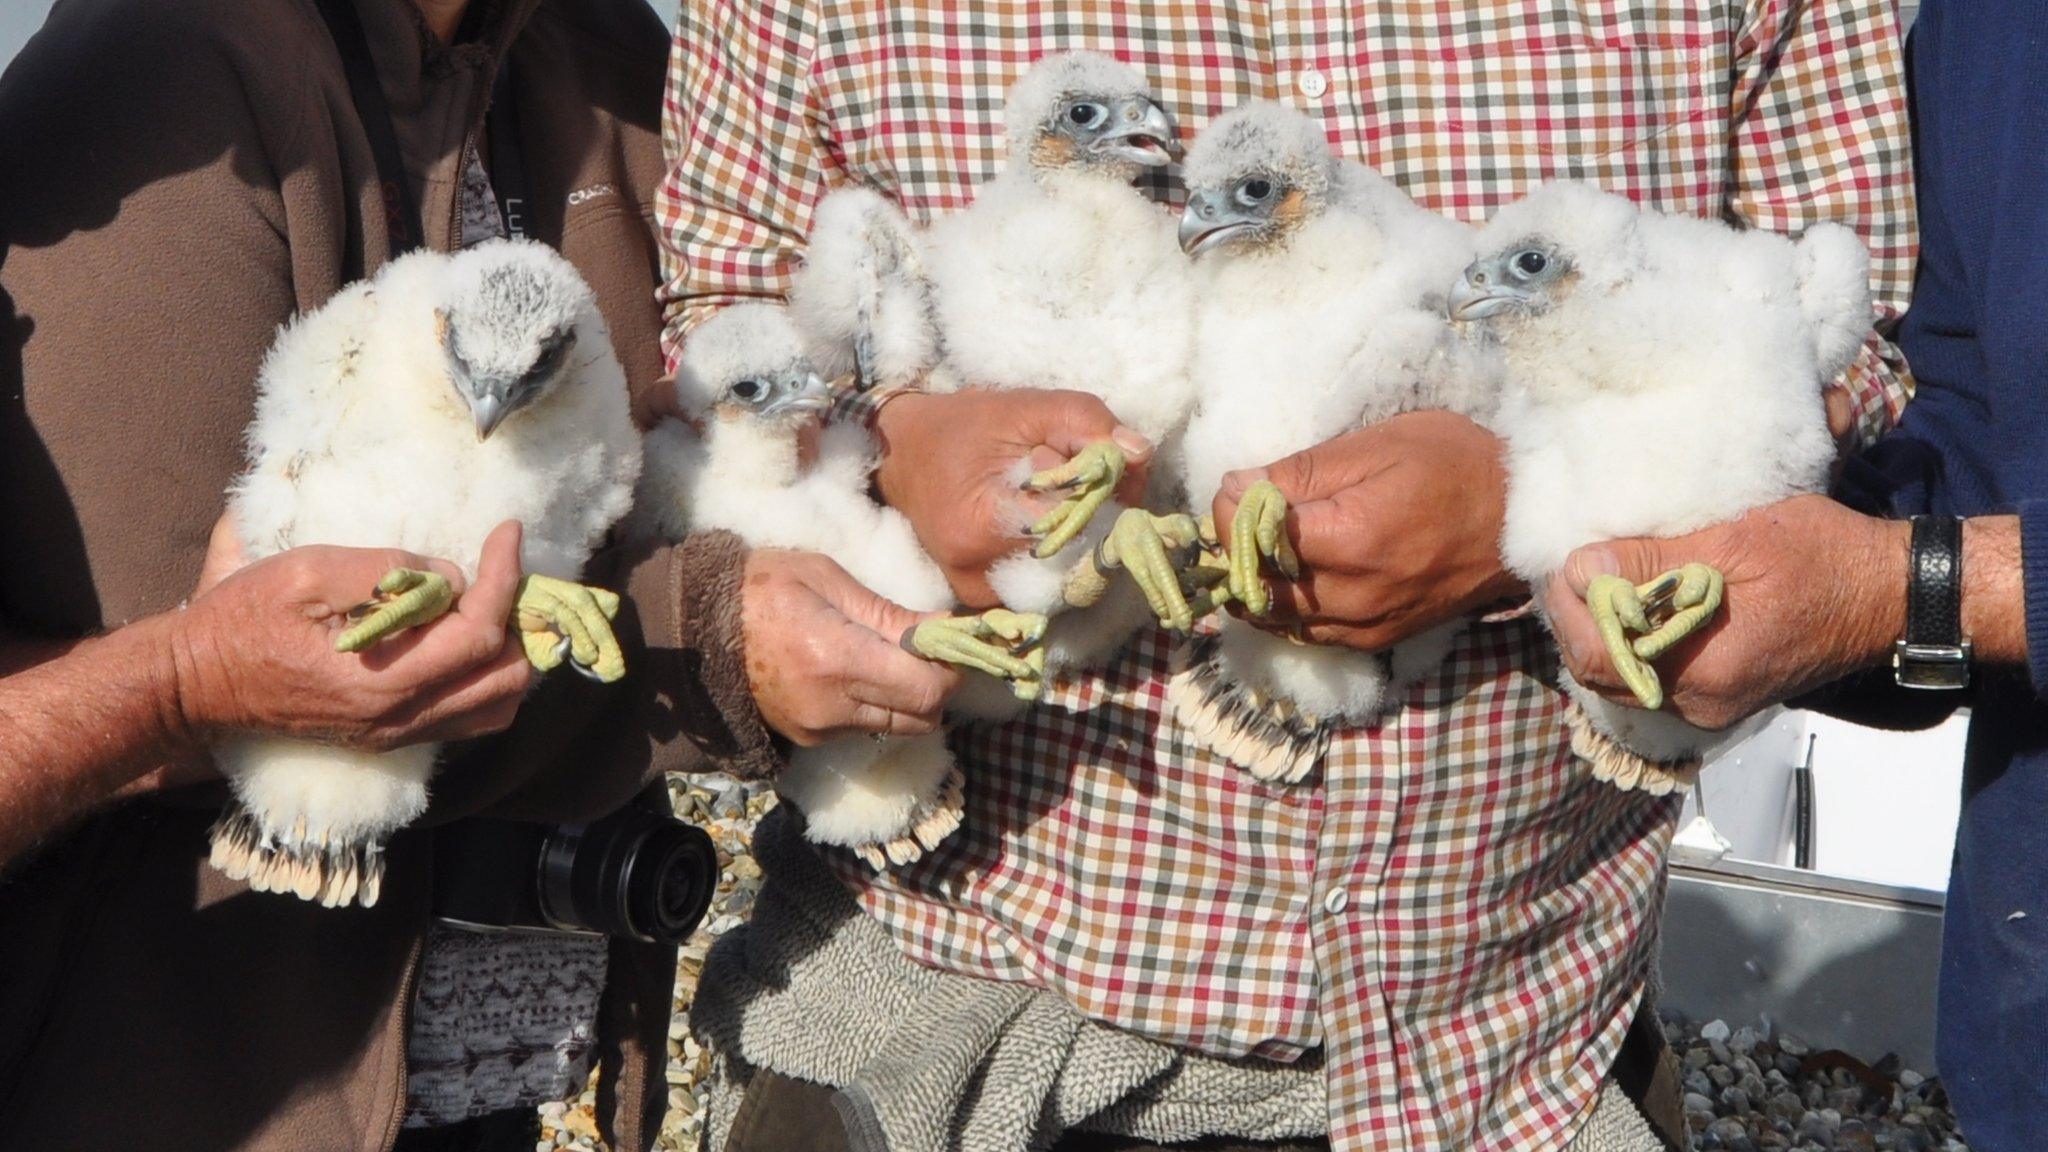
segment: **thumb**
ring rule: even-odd
[[[1615,575],[1636,583],[1646,582],[1670,566],[1663,562],[1661,542],[1647,537],[1607,541],[1582,547],[1570,554],[1562,571],[1564,579],[1574,594],[1583,596],[1592,579],[1599,575]]]
[[[502,625],[510,616],[517,596],[521,575],[520,549],[523,533],[522,525],[517,521],[506,521],[493,530],[485,540],[478,563],[477,579],[458,600],[456,610],[465,616]]]

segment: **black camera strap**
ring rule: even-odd
[[[315,0],[343,64],[353,106],[367,136],[378,173],[392,258],[423,246],[425,238],[418,202],[405,171],[395,125],[354,0]],[[491,178],[497,205],[510,236],[524,237],[527,196],[524,161],[508,58],[495,77],[488,127],[492,150]]]
[[[424,234],[418,204],[405,173],[394,124],[354,0],[316,0],[339,54],[354,106],[368,138],[379,176],[392,258],[424,245]]]
[[[514,238],[527,238],[526,213],[528,202],[527,173],[512,80],[512,65],[508,55],[495,78],[487,125],[492,152],[489,170],[493,190],[508,235]]]

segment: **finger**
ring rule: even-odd
[[[963,674],[951,666],[930,662],[903,650],[898,644],[849,624],[850,641],[845,647],[850,659],[845,692],[848,699],[908,715],[926,717],[936,721],[945,704],[962,682]]]
[[[937,720],[893,711],[872,704],[862,703],[853,708],[848,727],[854,732],[877,733],[898,736],[917,736],[929,734],[937,729]]]
[[[1854,401],[1848,389],[1841,385],[1830,385],[1824,392],[1824,406],[1829,430],[1834,439],[1839,442],[1848,441],[1857,431],[1857,414]]]
[[[487,536],[479,557],[477,581],[458,601],[455,612],[467,619],[502,627],[509,618],[516,602],[522,574],[520,556],[523,528],[519,522],[507,520]]]
[[[905,608],[870,591],[834,564],[824,579],[813,585],[813,589],[845,619],[880,637],[897,638],[924,621],[945,618],[950,614],[942,612],[920,613]]]
[[[1115,495],[1125,505],[1135,507],[1144,504],[1149,484],[1149,471],[1156,454],[1156,448],[1151,441],[1133,430],[1119,424],[1110,434],[1110,438],[1124,454],[1124,470],[1121,478],[1115,487]]]
[[[516,722],[523,700],[514,698],[485,705],[411,732],[405,740],[407,744],[443,743],[480,738],[504,732]]]
[[[1636,697],[1624,682],[1614,664],[1594,618],[1584,601],[1584,591],[1574,588],[1566,576],[1561,573],[1553,576],[1541,592],[1542,607],[1558,647],[1560,656],[1575,680],[1593,691],[1622,703],[1637,704]]]
[[[1574,551],[1565,560],[1565,567],[1560,573],[1567,587],[1576,596],[1585,596],[1585,591],[1593,582],[1593,576],[1617,576],[1631,582],[1642,582],[1652,572],[1645,572],[1645,576],[1634,576],[1633,572],[1642,572],[1642,568],[1631,568],[1622,562],[1622,545],[1632,545],[1643,541],[1608,541],[1608,543],[1592,543]]]
[[[532,685],[535,674],[520,647],[508,643],[495,658],[419,693],[409,706],[394,716],[394,726],[406,736],[406,743],[419,743],[434,739],[470,738],[505,728]]]

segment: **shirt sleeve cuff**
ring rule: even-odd
[[[646,650],[642,662],[648,678],[639,694],[656,742],[656,762],[669,771],[721,770],[744,778],[772,778],[784,759],[779,741],[766,725],[752,699],[746,672],[741,606],[746,549],[737,536],[722,532],[697,533],[633,569],[628,590],[642,613]]]

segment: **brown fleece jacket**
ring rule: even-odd
[[[314,0],[65,0],[0,81],[0,525],[0,628],[18,635],[70,637],[173,607],[187,593],[241,452],[259,361],[280,324],[388,259],[372,152]],[[699,536],[679,546],[610,551],[593,564],[592,580],[628,590],[629,680],[607,690],[556,676],[535,693],[509,734],[461,750],[438,774],[430,818],[392,841],[384,900],[375,910],[331,910],[244,889],[206,867],[206,829],[223,795],[218,786],[114,810],[68,836],[0,885],[0,1098],[58,1119],[43,1141],[50,1148],[381,1150],[390,1146],[403,1110],[407,995],[429,915],[432,825],[471,813],[572,821],[614,809],[667,769],[760,771],[773,761],[770,739],[748,700],[736,626],[741,548],[731,536]],[[462,153],[476,142],[500,54],[512,58],[535,236],[557,246],[590,280],[636,392],[654,387],[660,368],[650,198],[662,171],[658,126],[667,35],[640,0],[485,0],[479,41],[447,49],[429,34],[408,0],[357,0],[433,248],[452,246]],[[607,1124],[621,1149],[647,1148],[659,1123],[672,951],[616,944],[600,1022]]]

